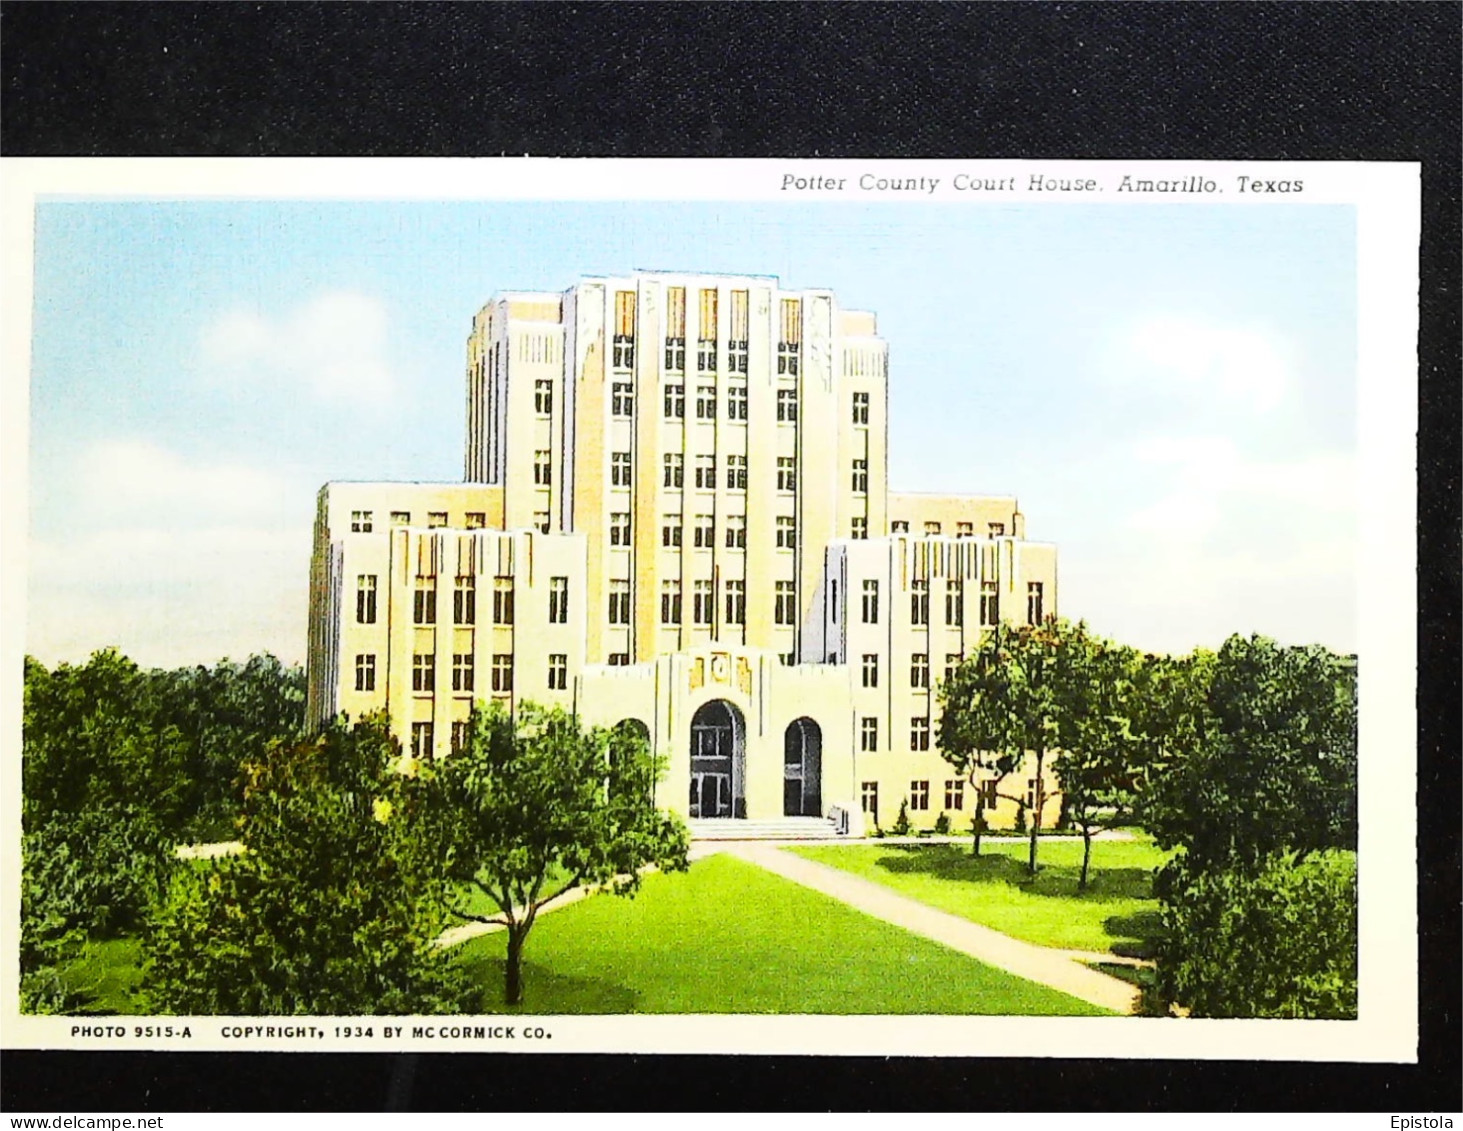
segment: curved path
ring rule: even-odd
[[[1129,983],[1089,968],[1066,952],[1031,944],[901,895],[887,887],[843,871],[781,850],[772,843],[725,841],[708,850],[729,853],[794,882],[820,892],[876,918],[932,940],[1012,974],[1037,982],[1104,1008],[1131,1015],[1136,1009],[1140,991]]]

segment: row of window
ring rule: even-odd
[[[699,384],[694,387],[694,419],[701,421],[715,421],[718,417],[718,390],[715,384]],[[663,418],[669,420],[684,420],[687,412],[687,388],[682,382],[663,385]],[[611,415],[620,419],[634,416],[635,396],[634,383],[627,381],[611,381]],[[748,386],[742,382],[731,382],[726,385],[726,420],[748,421]],[[775,395],[775,418],[778,423],[797,423],[799,418],[798,390],[794,388],[777,388]],[[870,393],[856,392],[851,395],[850,417],[855,426],[867,426],[870,421]],[[549,381],[535,381],[535,408],[539,416],[550,416],[552,405],[552,389]]]
[[[456,577],[453,595],[453,624],[472,625],[476,623],[476,577]],[[437,623],[437,591],[434,579],[419,577],[413,595],[413,623],[417,625],[432,625]],[[378,574],[362,574],[357,577],[356,604],[356,622],[363,624],[375,624],[377,619]],[[499,625],[513,625],[515,616],[515,585],[511,577],[496,577],[493,584],[492,623]],[[548,623],[564,624],[568,622],[568,576],[556,576],[549,579],[548,608]]]
[[[930,780],[911,780],[907,799],[909,811],[926,811],[930,810],[931,788]],[[944,784],[944,811],[963,811],[965,807],[965,789],[966,783],[964,779],[945,779]],[[864,812],[877,819],[879,808],[879,782],[866,781],[861,783],[861,807]],[[996,780],[988,780],[980,783],[980,787],[975,792],[975,806],[977,811],[996,808],[997,803]],[[1034,794],[1034,778],[1028,789],[1029,798]],[[1028,801],[1028,806],[1035,805],[1033,799]]]
[[[663,472],[662,485],[667,488],[679,489],[684,487],[685,458],[683,453],[666,453],[663,457]],[[694,485],[697,489],[714,490],[716,486],[716,459],[714,455],[696,455],[694,459]],[[738,455],[726,456],[727,469],[726,486],[732,490],[745,490],[747,486],[747,457]],[[630,452],[611,453],[611,485],[621,487],[632,486]],[[796,459],[792,457],[777,457],[777,491],[790,493],[796,490]]]
[[[947,627],[959,627],[964,623],[963,581],[958,578],[946,581],[944,619]],[[994,582],[982,582],[980,596],[980,625],[985,628],[997,625],[1000,619],[998,585]],[[929,603],[928,580],[912,580],[910,624],[917,626],[929,625]],[[861,620],[867,624],[877,624],[879,617],[879,581],[866,579],[862,584]],[[1044,621],[1044,582],[1028,582],[1027,587],[1027,624],[1036,625]],[[837,616],[835,591],[833,615]]]
[[[611,625],[625,626],[630,624],[630,582],[626,580],[610,580],[608,599],[608,620]],[[713,623],[715,605],[713,584],[710,580],[692,581],[692,624],[705,626]],[[741,580],[726,580],[721,583],[725,606],[725,624],[744,624],[746,620],[745,582]],[[796,623],[795,583],[788,581],[774,582],[774,622],[778,625],[791,625]],[[682,583],[678,581],[663,581],[661,591],[661,624],[677,625],[682,623]]]
[[[974,536],[973,522],[959,520],[956,524],[956,534],[957,538]],[[1000,537],[1006,534],[1005,522],[987,522],[987,536],[992,537]],[[923,525],[925,535],[940,535],[942,531],[942,523],[938,521],[926,521]],[[890,527],[891,533],[909,533],[909,522],[905,520],[891,520]]]
[[[429,693],[436,691],[436,657],[434,653],[418,653],[413,656],[412,673],[412,688],[414,692]],[[514,676],[514,656],[507,653],[496,653],[491,656],[490,685],[494,693],[507,694],[513,692]],[[475,692],[475,657],[472,652],[452,655],[451,689],[455,692]],[[355,688],[359,693],[376,691],[377,654],[356,654],[355,659]],[[567,686],[568,656],[564,653],[549,653],[548,658],[546,687],[551,690],[565,690]]]
[[[357,533],[372,533],[374,528],[374,510],[353,510],[351,514],[351,531]],[[464,526],[468,529],[483,529],[486,525],[486,512],[475,512],[469,511],[464,514]],[[448,526],[448,511],[428,511],[426,524],[427,528],[442,528]],[[394,510],[390,512],[391,526],[411,526],[413,518],[413,512],[404,510]],[[547,452],[539,453],[547,459]]]

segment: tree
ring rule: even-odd
[[[1036,782],[1029,833],[1028,872],[1037,871],[1038,839],[1045,800],[1044,766],[1047,755],[1059,744],[1058,664],[1074,630],[1068,623],[1051,618],[1039,625],[997,626],[984,634],[975,653],[966,659],[940,687],[941,718],[940,743],[943,756],[979,790],[981,773],[995,778],[998,794],[1023,806],[1026,798],[999,793],[999,783],[1029,756],[1035,759]],[[979,853],[979,824],[975,828],[975,851]]]
[[[542,908],[559,895],[580,885],[611,885],[616,895],[636,892],[642,869],[683,870],[687,867],[688,835],[682,822],[654,808],[652,793],[656,770],[646,738],[632,727],[582,729],[576,717],[562,710],[523,703],[513,718],[496,705],[474,710],[463,750],[443,761],[431,777],[435,809],[452,841],[447,861],[450,877],[462,885],[473,885],[496,903],[496,913],[479,914],[453,907],[460,918],[503,925],[508,936],[504,999],[513,1006],[523,1000],[522,956],[527,939]]]
[[[1054,762],[1054,770],[1062,791],[1064,818],[1082,832],[1084,847],[1078,890],[1085,890],[1088,885],[1093,834],[1131,821],[1139,788],[1139,763],[1143,745],[1134,727],[1134,715],[1145,684],[1145,661],[1139,653],[1089,634],[1081,622],[1069,631],[1054,670],[1057,731],[1061,754]]]
[[[371,716],[351,726],[334,722],[316,739],[277,746],[245,762],[240,833],[246,852],[182,870],[148,940],[147,989],[161,1009],[185,1013],[274,1014],[397,1014],[454,1012],[470,1007],[470,990],[463,972],[437,941],[448,920],[442,824],[430,810],[430,774],[408,774],[383,716]]]

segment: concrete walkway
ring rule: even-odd
[[[708,852],[723,851],[799,884],[822,893],[874,917],[944,945],[1007,972],[1050,987],[1090,1003],[1125,1014],[1134,1013],[1140,996],[1136,986],[1089,968],[1063,951],[1034,945],[911,899],[882,885],[784,851],[770,843],[727,841],[705,846]]]

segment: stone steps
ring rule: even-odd
[[[757,820],[735,819],[691,819],[687,821],[693,840],[801,840],[824,839],[838,835],[835,822],[831,819],[811,817],[791,817],[787,818]]]

